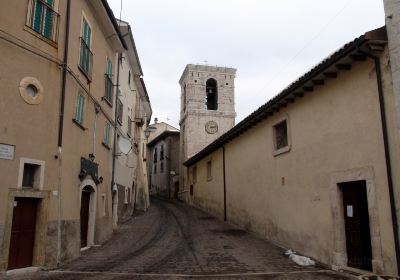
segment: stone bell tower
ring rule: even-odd
[[[188,191],[186,168],[182,164],[188,159],[193,156],[222,135],[234,126],[236,116],[234,95],[235,79],[236,69],[203,65],[197,65],[189,64],[186,67],[179,81],[181,88],[180,132],[180,160],[181,166],[180,175],[180,186],[181,191]]]
[[[203,65],[195,65],[189,64],[186,67],[179,82],[181,87],[181,106],[180,117],[181,139],[180,143],[181,147],[182,163],[200,151],[234,126],[236,116],[234,98],[234,85],[236,69]]]

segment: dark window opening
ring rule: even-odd
[[[217,81],[214,79],[209,79],[208,81],[207,79],[206,86],[207,106],[207,110],[217,110],[218,108],[218,98],[217,85]]]
[[[155,164],[157,161],[157,148],[155,148],[154,153],[154,155],[153,158]]]
[[[164,162],[161,162],[160,165],[160,173],[163,173],[164,171]]]
[[[161,145],[160,154],[160,160],[164,160],[164,145]]]
[[[36,175],[38,171],[40,166],[38,165],[33,164],[29,164],[25,163],[24,166],[23,174],[23,178],[22,187],[33,188],[35,183],[35,175]]]
[[[278,150],[287,146],[288,146],[288,141],[287,124],[286,120],[284,121],[283,121],[274,126],[275,134],[275,141],[276,149]]]

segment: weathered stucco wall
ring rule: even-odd
[[[293,249],[328,264],[335,265],[342,256],[341,247],[337,244],[343,244],[343,237],[338,231],[337,209],[341,209],[343,204],[338,193],[338,177],[366,179],[370,180],[368,203],[369,204],[374,270],[395,274],[396,269],[383,140],[374,63],[370,59],[366,62],[357,62],[352,65],[351,71],[339,72],[337,79],[327,80],[324,86],[316,87],[313,92],[307,94],[260,123],[225,145],[226,167],[227,220],[255,232],[285,247]],[[197,163],[197,181],[194,186],[193,204],[220,217],[223,210],[223,180],[204,181],[206,171],[205,167],[209,157],[221,164],[213,165],[215,172],[222,176],[221,148]],[[273,125],[287,117],[290,146],[290,151],[274,156]],[[393,94],[387,84],[391,82],[387,67],[383,67],[386,88],[385,92],[387,108],[392,105]],[[393,125],[393,108],[388,108],[389,125]],[[394,167],[398,166],[397,157],[391,159]],[[387,65],[387,56],[385,52],[382,65]]]

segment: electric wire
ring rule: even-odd
[[[306,43],[293,57],[276,72],[275,71],[276,74],[271,77],[263,87],[259,90],[259,94],[264,92],[272,86],[273,82],[274,81],[275,81],[282,75],[295,59],[297,59],[311,44],[313,42],[322,35],[322,34],[336,19],[352,2],[352,0],[348,0],[345,4],[314,36],[308,41]]]

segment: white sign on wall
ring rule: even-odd
[[[1,144],[0,142],[0,159],[11,160],[15,159],[14,158],[15,150],[15,146],[13,145]]]

